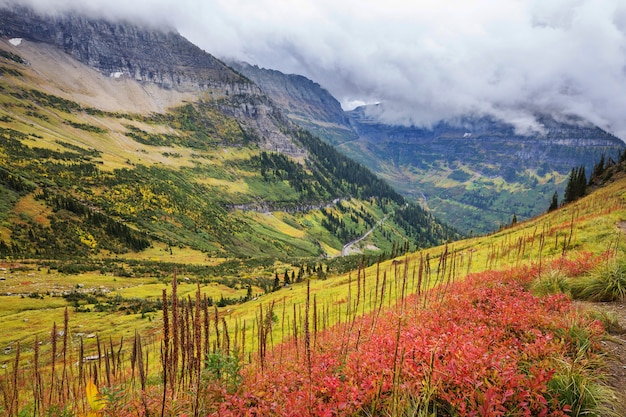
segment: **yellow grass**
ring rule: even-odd
[[[194,264],[213,265],[223,262],[222,258],[216,259],[207,257],[206,253],[186,247],[182,248],[172,246],[170,254],[170,247],[164,243],[155,242],[152,246],[141,252],[130,252],[117,256],[121,259],[134,260],[147,260],[157,262],[171,263],[188,264]]]
[[[297,238],[303,238],[306,234],[305,230],[294,227],[284,222],[285,217],[289,216],[288,214],[276,212],[277,213],[264,213],[248,212],[247,215],[251,221],[264,226],[264,227],[275,230],[286,235]]]
[[[239,179],[235,181],[213,178],[205,177],[203,178],[199,178],[195,181],[199,184],[211,186],[224,189],[230,193],[239,193],[244,194],[249,192],[249,186],[243,179]]]
[[[18,200],[13,209],[14,213],[22,214],[27,216],[37,223],[41,224],[49,227],[50,221],[48,217],[52,210],[40,201],[36,200],[33,194],[28,194]]]
[[[598,254],[610,249],[623,256],[625,247],[617,224],[626,219],[626,183],[622,180],[554,213],[546,214],[489,236],[463,240],[448,245],[448,268],[445,277],[440,277],[438,282],[447,279],[460,280],[468,273],[532,263],[546,262],[563,254],[573,257],[580,251],[589,251]],[[420,259],[430,258],[431,276],[424,276],[423,289],[437,284],[437,265],[446,248],[440,246],[366,268],[361,277],[361,291],[363,296],[356,308],[357,286],[357,271],[339,275],[329,275],[325,281],[310,277],[311,301],[315,298],[317,302],[319,326],[332,325],[340,318],[344,321],[348,311],[366,312],[379,307],[383,276],[387,277],[383,306],[395,303],[401,295],[402,283],[406,276],[407,294],[417,291],[417,278]],[[220,308],[220,315],[226,319],[231,333],[238,329],[246,328],[246,352],[252,352],[256,347],[252,329],[262,309],[264,314],[273,303],[275,315],[280,319],[272,330],[271,342],[275,343],[292,333],[294,304],[299,322],[305,309],[306,285],[301,283],[266,294],[246,303]],[[0,293],[20,289],[25,292],[42,291],[47,286],[54,289],[71,289],[81,282],[92,288],[105,287],[126,298],[159,298],[165,285],[152,278],[126,279],[89,274],[74,276],[48,275],[46,269],[36,273],[16,272],[12,281],[0,281]],[[47,297],[43,300],[22,299],[15,297],[4,297],[2,318],[8,332],[0,333],[0,346],[6,346],[17,340],[30,344],[35,334],[48,334],[53,322],[62,323],[63,311],[63,299]],[[108,313],[76,313],[70,308],[71,333],[97,333],[103,337],[130,337],[134,330],[158,335],[163,324],[160,312],[150,313],[143,320],[140,314]],[[201,286],[201,292],[216,300],[220,297],[239,297],[247,294],[244,288],[236,290],[215,283]],[[178,289],[179,296],[195,298],[196,286],[192,275],[189,284],[181,274]],[[253,214],[274,227],[284,224],[278,218],[269,219],[260,214]],[[290,265],[274,265],[279,271],[290,269]],[[282,229],[286,233],[296,233],[297,229]],[[10,360],[9,355],[0,360],[3,364]],[[375,287],[378,268],[378,293]],[[254,288],[254,294],[260,294],[259,288]],[[41,307],[45,310],[29,310]]]

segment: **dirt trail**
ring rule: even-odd
[[[611,317],[617,320],[618,325],[613,329],[609,329],[609,336],[606,340],[602,341],[603,348],[607,355],[606,374],[607,378],[607,382],[616,392],[617,396],[614,406],[619,415],[626,416],[626,300],[622,300],[617,302],[603,303],[596,303],[586,302],[582,303],[583,307],[590,310],[605,312]],[[626,235],[626,221],[617,223],[617,227]]]
[[[618,302],[604,303],[581,302],[580,305],[587,310],[594,310],[607,313],[610,317],[617,320],[618,326],[612,329],[607,329],[609,332],[609,336],[601,342],[603,346],[603,350],[606,354],[606,365],[605,372],[607,384],[615,390],[617,397],[613,405],[614,409],[622,416],[626,416],[626,302],[623,300]]]

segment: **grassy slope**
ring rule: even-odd
[[[363,270],[317,279],[313,275],[309,281],[311,301],[317,312],[319,330],[333,326],[338,320],[345,323],[347,318],[382,307],[392,306],[401,297],[405,283],[405,295],[439,284],[445,289],[454,281],[460,281],[469,273],[502,269],[529,264],[549,265],[550,261],[563,256],[573,260],[587,253],[598,255],[609,250],[621,257],[625,248],[619,225],[626,217],[626,177],[617,173],[610,184],[577,202],[489,236],[464,240],[412,254],[394,261],[387,261]],[[10,368],[17,340],[22,344],[22,362],[27,364],[32,356],[32,342],[35,334],[45,342],[39,350],[43,358],[50,354],[49,333],[53,322],[62,326],[64,307],[69,304],[45,292],[69,290],[79,287],[85,291],[111,290],[110,296],[121,295],[126,305],[136,299],[157,301],[165,288],[171,294],[170,277],[125,278],[98,274],[68,275],[45,270],[10,268],[17,265],[2,264],[1,276],[8,278],[0,283],[0,292],[37,292],[44,299],[5,297],[0,309],[3,325],[11,332],[2,332],[0,346],[12,348],[0,362]],[[241,344],[245,332],[244,358],[258,349],[257,325],[260,314],[275,316],[275,324],[268,336],[267,345],[273,346],[294,332],[294,324],[301,327],[306,304],[307,289],[305,284],[296,284],[262,296],[259,288],[253,287],[253,292],[258,298],[241,304],[219,308],[219,315],[229,327],[231,343]],[[151,345],[152,337],[161,334],[162,317],[159,311],[144,313],[123,311],[105,312],[78,312],[70,308],[70,346],[74,356],[81,336],[84,340],[86,356],[95,352],[95,333],[105,341],[110,335],[117,350],[123,336],[126,350],[136,329],[144,336],[144,343],[153,364],[158,361],[158,349]],[[225,296],[243,296],[247,290],[241,287],[237,290],[215,283],[205,283],[200,286],[201,293],[214,298]],[[196,288],[194,274],[180,273],[178,295],[193,299]],[[424,271],[421,287],[418,280],[420,261],[425,263],[429,259],[430,272]],[[259,392],[253,390],[249,395],[267,395],[267,391]],[[81,308],[95,307],[81,300]],[[285,355],[296,354],[286,346]],[[461,345],[459,353],[468,351]],[[358,337],[349,332],[347,337]],[[278,360],[274,351],[273,361]],[[288,266],[275,264],[279,268]]]
[[[618,248],[619,255],[624,249],[624,242],[617,224],[626,218],[626,178],[619,178],[612,183],[577,202],[489,236],[457,241],[446,247],[438,247],[405,256],[401,263],[387,261],[364,270],[363,291],[371,294],[376,285],[382,286],[383,274],[388,275],[387,291],[394,296],[400,291],[399,282],[406,272],[409,279],[408,293],[416,291],[416,272],[421,258],[430,257],[430,285],[437,283],[436,271],[442,256],[447,251],[448,275],[454,263],[453,278],[460,279],[468,273],[532,263],[546,262],[563,254],[573,257],[575,253],[590,252],[597,254]],[[3,322],[16,327],[16,331],[0,335],[0,346],[7,346],[17,341],[28,343],[34,333],[46,334],[52,321],[62,322],[64,302],[45,293],[75,288],[77,284],[85,284],[83,290],[104,288],[127,298],[159,298],[163,289],[169,287],[171,276],[148,278],[127,278],[89,274],[76,276],[31,269],[27,265],[25,270],[0,272],[7,279],[0,282],[0,293],[10,292],[28,294],[36,292],[45,296],[43,300],[7,297],[0,308]],[[301,306],[306,295],[306,285],[297,284],[262,296],[255,300],[225,308],[224,313],[229,325],[252,323],[260,308],[274,304],[278,315],[284,314],[288,321],[292,318],[294,304]],[[158,328],[160,320],[159,312],[147,313],[153,322],[138,314],[119,313],[104,315],[93,313],[72,313],[72,323],[76,322],[75,333],[85,326],[83,319],[90,323],[85,331],[106,334],[130,334],[134,328],[143,329]],[[310,281],[311,292],[327,312],[330,324],[345,310],[347,297],[355,298],[357,273],[353,272]],[[216,283],[201,284],[201,292],[216,298],[220,296],[244,296],[246,290],[242,287],[237,291]],[[41,309],[46,309],[45,320],[40,327],[29,320],[41,315]],[[373,303],[371,296],[360,305],[359,310],[368,311]],[[182,283],[183,293],[193,293],[196,286]],[[256,274],[249,272],[251,278],[264,275],[268,280],[273,277],[260,269]],[[281,329],[275,328],[273,337],[276,342],[282,337]],[[194,282],[193,273],[184,273]],[[254,294],[261,294],[261,289],[255,288]],[[111,329],[111,323],[116,323],[116,327]]]
[[[486,237],[470,239],[412,254],[397,261],[387,261],[363,270],[357,285],[357,271],[318,279],[312,274],[310,290],[325,318],[324,326],[330,326],[351,309],[359,291],[366,295],[357,308],[364,312],[373,308],[386,274],[384,304],[389,305],[399,297],[403,277],[407,276],[409,293],[417,290],[416,273],[420,260],[429,259],[431,272],[421,286],[430,286],[448,279],[461,280],[467,273],[508,267],[524,263],[539,263],[564,254],[573,257],[576,252],[588,251],[597,254],[613,248],[621,255],[624,248],[617,224],[625,219],[626,180],[616,174],[611,184],[589,196],[556,212],[544,215]],[[61,326],[65,306],[69,306],[71,346],[76,349],[80,335],[98,334],[103,338],[130,338],[136,329],[147,335],[160,333],[162,320],[160,311],[132,312],[131,304],[145,300],[154,303],[169,286],[172,274],[146,272],[144,277],[125,277],[120,273],[128,265],[118,261],[118,270],[105,269],[100,273],[69,274],[31,264],[21,265],[8,261],[0,265],[0,294],[22,294],[2,297],[0,316],[7,331],[0,333],[0,347],[15,347],[18,341],[22,344],[24,357],[29,358],[34,335],[45,341],[41,353],[50,352],[48,337],[53,322]],[[184,173],[184,168],[212,172],[203,177],[195,176],[197,183],[226,188],[229,176],[246,177],[230,163],[242,154],[220,149],[215,153],[193,151],[208,163],[201,168],[185,162],[185,158],[154,154],[152,146],[130,141],[123,134],[124,127],[115,117],[99,116],[92,119],[82,114],[73,121],[106,129],[122,129],[115,134],[104,135],[68,127],[62,122],[76,116],[43,105],[29,110],[25,101],[3,94],[5,108],[18,108],[0,126],[15,128],[30,135],[29,145],[56,150],[75,151],[76,146],[110,152],[112,158],[94,157],[102,160],[105,173],[120,167],[131,168],[139,159],[156,158],[149,163],[169,164]],[[274,313],[284,323],[292,323],[294,310],[301,319],[306,292],[305,284],[297,284],[262,296],[260,286],[251,287],[258,299],[219,309],[230,329],[246,327],[246,353],[256,350],[252,327],[261,311],[274,304]],[[315,211],[304,218],[283,213],[270,215],[253,212],[240,212],[234,222],[245,222],[253,228],[263,229],[272,246],[285,240],[295,247],[312,244],[302,240],[304,225],[317,239],[326,233],[321,226],[321,212]],[[162,242],[141,254],[127,253],[118,258],[189,263],[189,271],[180,271],[179,295],[194,297],[196,277],[206,278],[190,264],[218,265],[223,259],[207,260],[205,253],[185,247],[169,247]],[[6,224],[17,218],[44,224],[51,210],[30,194],[21,194],[4,187],[2,191],[0,237],[10,236]],[[243,283],[259,283],[260,278],[272,280],[269,268],[262,266],[255,270],[248,268],[242,273],[235,268],[227,273],[216,272],[210,281],[201,284],[201,292],[216,300],[220,297],[243,297],[247,291]],[[79,312],[68,302],[59,297],[58,293],[75,289],[93,293],[99,302],[108,303],[118,294],[122,301],[114,312]],[[250,181],[236,181],[231,198],[237,203],[250,187]],[[133,124],[145,132],[166,133],[162,126],[132,119]],[[271,342],[276,343],[293,329],[286,325],[273,327]],[[347,202],[357,211],[365,208],[380,216],[379,208],[366,202]],[[241,274],[248,280],[236,285],[225,285],[215,281],[223,277],[234,278]],[[328,236],[319,243],[335,252],[340,242]],[[253,248],[262,243],[243,233],[240,242]],[[164,147],[163,151],[172,154],[191,151],[177,145]],[[83,298],[78,304],[78,310],[95,309],[94,304]],[[441,276],[436,273],[445,253],[447,272]],[[292,265],[270,262],[274,270],[294,269]],[[0,360],[1,365],[11,365],[12,355],[7,353]],[[254,155],[258,150],[246,147],[244,155]],[[149,202],[158,197],[145,192]],[[87,351],[94,351],[92,338]],[[115,146],[107,144],[106,140],[115,140]],[[50,138],[59,138],[63,143],[54,142]],[[29,111],[48,117],[33,116]],[[39,128],[32,131],[31,123]],[[115,204],[124,202],[117,198]]]
[[[520,165],[520,170],[505,181],[500,167],[469,160],[444,161],[449,156],[444,153],[429,156],[435,161],[424,162],[422,152],[428,152],[419,148],[414,149],[413,160],[407,154],[408,150],[400,151],[385,147],[388,144],[372,145],[356,141],[343,143],[339,148],[348,155],[370,167],[409,199],[425,204],[437,217],[442,219],[467,235],[489,233],[510,222],[514,214],[519,219],[527,219],[535,216],[549,206],[551,197],[556,190],[562,198],[568,173],[534,169],[525,169]],[[589,157],[598,160],[603,152],[614,155],[615,149],[589,149]],[[375,155],[386,155],[384,160]],[[467,159],[473,155],[468,151]]]
[[[324,204],[336,197],[348,197],[351,192],[347,189],[340,195],[331,196],[311,179],[312,171],[304,168],[303,173],[313,185],[308,195],[298,191],[293,182],[280,176],[263,178],[252,160],[263,152],[244,132],[236,119],[224,115],[213,100],[192,104],[180,102],[168,112],[149,113],[140,105],[138,111],[114,112],[88,107],[43,91],[63,92],[65,97],[72,97],[71,83],[60,89],[41,72],[3,58],[4,75],[0,79],[0,128],[5,139],[16,144],[14,149],[0,149],[0,167],[30,185],[24,191],[0,181],[0,238],[8,245],[16,244],[19,250],[4,253],[17,257],[81,256],[142,258],[126,243],[88,222],[74,211],[59,210],[50,203],[56,196],[71,197],[90,209],[105,214],[111,220],[146,234],[151,245],[143,259],[171,261],[170,247],[178,247],[202,263],[234,255],[245,257],[299,257],[337,254],[345,242],[319,223],[323,218],[319,210],[281,215],[280,206],[297,206],[303,202]],[[395,227],[383,235],[373,235],[365,243],[388,251],[394,241],[407,241],[406,232]],[[278,214],[271,218],[248,211],[227,209],[237,205],[258,206],[260,201],[276,208]],[[112,81],[86,73],[95,97]],[[348,207],[365,205],[366,215],[381,219],[381,208],[365,202],[354,201]],[[361,219],[349,224],[351,236],[364,233],[372,226]],[[36,239],[54,241],[56,254],[36,243]],[[394,203],[383,203],[385,210],[394,210]],[[51,194],[35,199],[44,189]],[[345,216],[362,214],[349,209]],[[77,64],[75,71],[88,71]],[[101,103],[94,98],[86,102]],[[58,221],[50,225],[51,217]]]

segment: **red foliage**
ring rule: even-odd
[[[611,256],[611,252],[605,252],[597,256],[590,252],[582,252],[575,258],[570,258],[563,256],[553,261],[552,266],[553,269],[558,269],[564,272],[567,276],[576,277],[581,275],[587,272],[602,262],[607,260]]]
[[[537,299],[522,287],[537,271],[526,266],[505,272],[488,272],[472,275],[462,282],[451,285],[441,302],[434,302],[426,309],[393,310],[376,317],[372,314],[338,326],[318,336],[318,344],[312,352],[311,369],[307,368],[302,351],[287,341],[282,348],[282,359],[270,356],[263,371],[252,365],[246,371],[243,384],[235,395],[226,395],[215,416],[336,416],[353,415],[364,409],[376,414],[394,402],[406,405],[409,398],[416,401],[430,389],[435,395],[429,399],[431,406],[451,410],[462,416],[560,416],[567,411],[547,399],[547,384],[553,373],[553,358],[567,356],[568,343],[556,335],[576,323],[585,324],[583,318],[575,315],[567,299],[560,295]],[[575,259],[560,258],[555,265],[574,275],[598,262],[590,253]],[[409,298],[404,305],[420,305]]]

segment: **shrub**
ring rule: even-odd
[[[606,266],[599,267],[589,275],[572,282],[572,286],[571,291],[574,298],[598,302],[605,302],[623,300],[626,296],[626,261],[616,261]]]
[[[242,381],[241,370],[242,365],[237,355],[230,355],[217,351],[217,352],[207,355],[205,362],[205,368],[202,375],[206,381],[222,383],[229,392],[235,392],[237,388]]]
[[[553,269],[551,268],[541,273],[531,284],[531,291],[538,296],[544,296],[552,294],[565,293],[565,294],[569,293],[569,284],[567,275],[559,269]]]
[[[582,354],[572,362],[562,362],[558,365],[557,370],[548,384],[548,392],[562,407],[569,407],[570,411],[568,415],[575,416],[603,416],[610,417],[619,415],[610,408],[610,404],[614,401],[615,395],[612,389],[602,383],[601,379],[594,372],[597,365],[585,358],[586,354]]]
[[[591,310],[588,314],[590,318],[601,322],[605,329],[609,334],[622,334],[626,333],[626,329],[619,323],[619,320],[616,314],[602,310]]]

